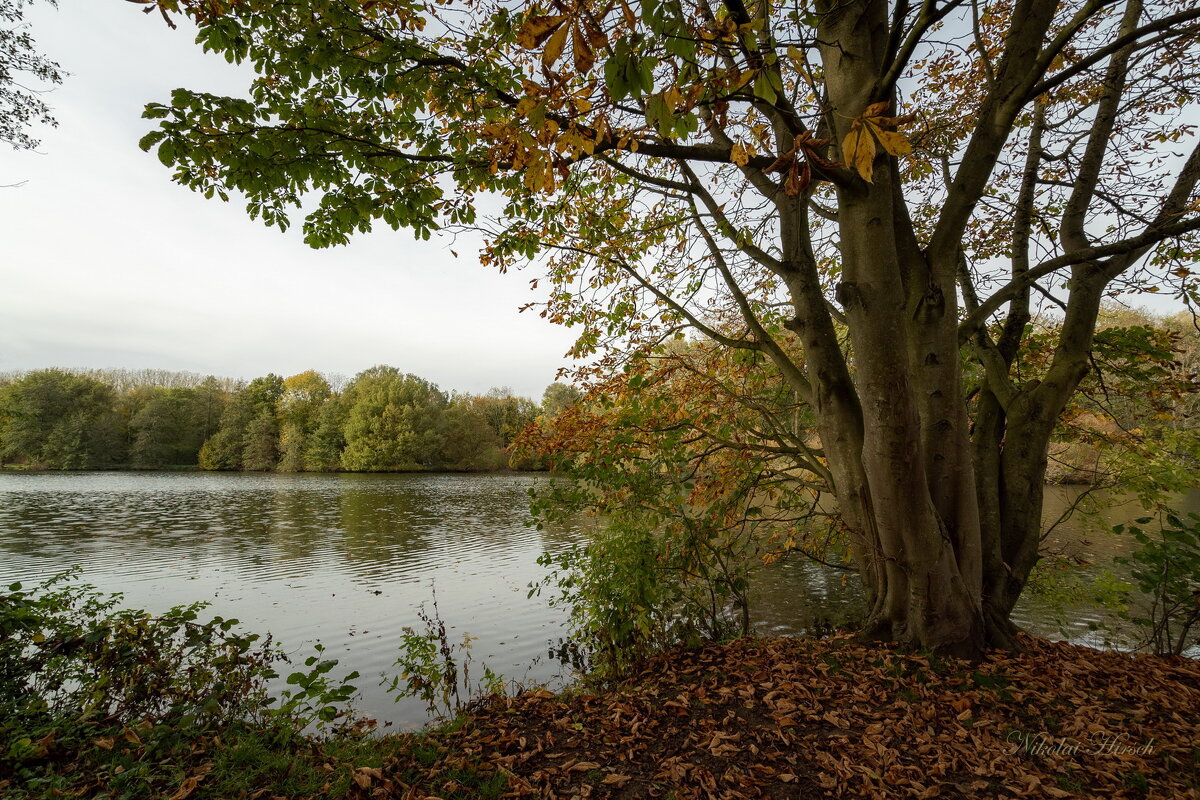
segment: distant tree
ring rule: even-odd
[[[283,394],[280,401],[280,470],[290,472],[304,471],[305,466],[306,440],[316,426],[320,410],[331,396],[332,392],[329,382],[313,369],[285,378]]]
[[[240,431],[232,426],[223,426],[204,443],[199,453],[199,464],[202,469],[219,471],[228,470],[237,470],[241,468],[241,438]],[[228,409],[226,415],[230,414]]]
[[[130,450],[130,463],[137,468],[155,468],[172,465],[195,464],[202,439],[195,413],[195,391],[190,389],[150,389],[150,396],[132,418],[129,427],[132,443]]]
[[[69,370],[74,373],[90,377],[108,385],[116,392],[120,394],[147,388],[196,388],[209,383],[224,392],[233,393],[242,383],[233,379],[201,375],[195,372],[148,368],[142,369],[114,368],[88,368]]]
[[[269,410],[273,415],[277,414],[279,405],[285,393],[284,379],[270,372],[268,375],[254,379],[238,394],[239,398],[250,404],[257,410]]]
[[[214,376],[207,376],[194,390],[192,411],[201,443],[216,432],[223,412],[233,393]]]
[[[114,411],[114,395],[111,389],[98,381],[57,369],[49,369],[32,372],[0,389],[0,459],[28,463],[58,469],[80,469],[112,466],[124,460],[120,419]]]
[[[241,463],[242,469],[252,471],[269,471],[275,468],[279,454],[279,425],[277,420],[268,408],[263,408],[249,424],[242,439],[242,448]]]
[[[278,415],[279,405],[284,393],[284,383],[282,378],[272,373],[252,381],[239,391],[223,411],[218,430],[205,443],[200,452],[200,466],[210,470],[265,469],[273,468],[277,456],[278,440]],[[269,421],[271,426],[269,436],[264,420]],[[245,463],[249,453],[253,467]],[[271,466],[261,466],[269,458]]]
[[[444,468],[452,470],[475,471],[502,469],[505,465],[504,442],[499,434],[493,429],[484,413],[487,406],[474,402],[482,398],[467,396],[454,398],[443,416],[441,430],[443,438],[442,450],[439,460]]]
[[[484,414],[492,431],[498,435],[506,446],[516,438],[524,427],[535,420],[539,410],[537,404],[527,398],[516,396],[509,387],[492,388],[485,396],[475,399]]]
[[[355,471],[385,471],[427,468],[437,464],[444,438],[440,428],[448,399],[436,386],[416,376],[403,374],[393,367],[378,366],[360,373],[346,390],[349,410],[345,428],[346,445],[341,458],[344,468]]]
[[[578,402],[582,396],[581,391],[572,385],[555,382],[548,385],[544,391],[542,399],[542,414],[549,418],[555,417]]]
[[[283,391],[280,401],[280,416],[283,421],[293,423],[301,431],[308,432],[315,426],[316,418],[321,407],[332,394],[329,382],[321,375],[312,369],[286,378],[283,382]]]
[[[334,396],[324,403],[317,414],[314,429],[305,442],[304,457],[304,467],[307,471],[322,472],[337,471],[342,469],[341,455],[346,443],[344,429],[348,411],[346,402],[339,396]]]
[[[40,142],[29,133],[29,128],[36,124],[57,126],[48,106],[41,98],[40,86],[62,84],[64,74],[60,66],[39,53],[24,17],[27,0],[4,0],[0,5],[0,140],[19,150],[36,148]],[[56,0],[45,0],[51,5],[57,5]]]

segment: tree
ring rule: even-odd
[[[459,401],[472,407],[473,411],[484,419],[488,428],[499,438],[503,447],[507,447],[525,427],[536,419],[538,410],[536,404],[530,399],[514,395],[510,387],[495,387],[482,396],[462,396]]]
[[[346,444],[341,456],[342,466],[351,471],[404,471],[426,468],[437,465],[443,444],[442,421],[448,398],[435,386],[414,375],[401,373],[394,367],[378,366],[359,373],[347,388],[345,395],[349,408],[344,429]]]
[[[781,446],[798,447],[811,438],[811,414],[794,396],[777,370],[753,355],[705,341],[675,342],[658,353],[635,360],[552,418],[526,428],[514,448],[518,455],[533,454],[570,478],[539,490],[533,509],[539,523],[569,524],[584,512],[599,513],[606,523],[586,543],[544,560],[558,567],[548,582],[571,610],[571,643],[590,658],[589,669],[617,675],[666,643],[749,633],[751,611],[748,579],[757,565],[797,551],[843,569],[845,539],[836,521],[827,519],[817,504],[820,482],[805,481],[792,473],[789,458],[779,458]]]
[[[318,416],[323,405],[329,401],[332,391],[328,381],[314,370],[309,370],[284,379],[284,390],[280,405],[282,424],[280,432],[280,459],[279,468],[284,471],[302,471],[305,467],[306,440],[318,424]]]
[[[578,402],[582,395],[579,389],[569,384],[555,382],[548,385],[544,391],[541,406],[542,414],[548,418],[556,417]]]
[[[870,604],[869,633],[951,652],[977,654],[984,642],[1014,645],[1009,615],[1037,559],[1047,446],[1059,417],[1087,371],[1100,302],[1107,294],[1166,286],[1195,301],[1200,157],[1186,116],[1195,106],[1200,10],[1186,0],[979,0],[816,0],[784,6],[735,0],[644,0],[639,4],[555,0],[552,6],[458,3],[247,0],[227,5],[192,0],[151,0],[165,12],[184,10],[197,22],[202,45],[259,70],[246,100],[180,90],[145,112],[161,125],[143,140],[185,185],[209,195],[245,194],[250,214],[282,228],[307,191],[322,195],[303,225],[312,245],[334,245],[380,221],[427,238],[438,226],[482,225],[491,236],[482,259],[503,269],[543,256],[552,292],[542,314],[583,329],[574,351],[602,370],[689,327],[725,346],[768,358],[813,414],[821,445],[789,452],[794,467],[825,479],[837,498]],[[1042,377],[1029,380],[1014,368],[1042,300],[1061,308],[1062,320]],[[508,199],[497,220],[478,222],[474,198],[490,190]]]
[[[279,424],[268,408],[263,408],[247,427],[242,442],[241,465],[242,469],[252,471],[271,471],[276,465],[279,453]]]
[[[347,410],[345,400],[339,395],[331,398],[321,406],[315,421],[315,427],[305,444],[305,470],[318,472],[335,471],[342,469],[341,454],[345,446],[344,428]]]
[[[0,140],[17,149],[35,149],[40,142],[29,134],[28,128],[35,124],[57,125],[48,106],[40,97],[41,90],[27,83],[32,80],[35,84],[62,84],[63,76],[60,66],[39,53],[24,17],[26,0],[11,0],[0,6]],[[56,5],[55,0],[48,0],[51,5]]]
[[[148,390],[149,396],[130,420],[129,427],[131,435],[130,460],[133,466],[141,468],[154,468],[172,465],[194,464],[203,441],[202,417],[198,420],[196,390],[185,388],[171,389],[155,388]],[[198,413],[204,414],[202,407]]]
[[[273,373],[263,377],[256,378],[238,391],[223,411],[217,431],[204,444],[199,453],[199,465],[206,470],[263,470],[273,468],[278,455],[279,422],[278,417],[280,403],[285,391],[283,379]]]
[[[333,394],[328,381],[314,370],[309,370],[286,378],[283,382],[283,392],[280,402],[280,413],[283,420],[294,424],[301,430],[307,432],[311,430],[321,407]]]
[[[113,409],[115,399],[111,389],[97,380],[56,369],[34,371],[0,389],[0,458],[56,469],[82,469],[113,466],[124,459],[120,421]]]
[[[466,471],[494,470],[503,468],[505,464],[503,449],[505,444],[497,433],[491,426],[483,408],[473,402],[482,399],[473,397],[458,397],[451,401],[442,418],[440,429],[443,439],[439,462],[446,469]]]

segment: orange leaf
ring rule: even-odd
[[[778,158],[762,171],[768,174],[788,168],[790,164],[794,162],[795,158],[793,153],[786,154]]]
[[[811,183],[811,164],[806,160],[802,161],[794,160],[790,167],[788,177],[784,189],[789,196],[796,196],[806,190]]]
[[[870,105],[865,109],[862,116],[865,117],[875,117],[880,115],[887,110],[889,103],[886,101],[882,101]]]

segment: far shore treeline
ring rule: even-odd
[[[0,376],[0,465],[47,469],[154,469],[196,467],[209,470],[386,472],[391,471],[541,469],[541,461],[510,462],[506,449],[520,431],[540,416],[554,416],[577,400],[578,391],[562,383],[550,384],[539,403],[500,387],[482,395],[447,393],[431,382],[389,366],[375,366],[360,373],[348,382],[310,370],[285,378],[271,374],[246,382],[191,373],[156,370],[73,370],[53,368]]]

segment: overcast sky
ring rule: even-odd
[[[26,12],[40,49],[72,74],[48,98],[60,127],[35,131],[43,143],[36,154],[0,149],[0,184],[26,183],[0,190],[0,371],[53,366],[159,368],[250,378],[272,372],[288,375],[310,368],[349,375],[382,362],[431,380],[446,390],[481,392],[499,384],[536,398],[554,377],[573,338],[570,332],[517,307],[538,297],[529,291],[530,270],[502,275],[478,264],[473,244],[459,241],[453,258],[448,238],[417,243],[409,232],[384,230],[358,238],[348,247],[315,251],[303,245],[298,224],[285,234],[248,219],[241,203],[207,200],[171,182],[166,168],[135,144],[152,125],[139,117],[146,101],[165,101],[176,86],[241,95],[247,80],[219,57],[203,54],[186,30],[170,31],[160,17],[141,14],[140,7],[118,0],[60,0],[58,11],[37,3]]]

